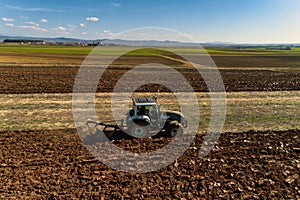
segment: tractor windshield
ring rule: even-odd
[[[147,105],[145,106],[137,106],[137,114],[140,115],[148,115],[148,116],[152,114],[150,113],[157,112],[157,106],[155,105]]]

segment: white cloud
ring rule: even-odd
[[[5,23],[5,26],[12,27],[14,27],[14,24],[10,23]]]
[[[39,26],[39,24],[35,22],[25,22],[23,23],[35,26]]]
[[[2,17],[2,20],[6,22],[12,22],[16,20],[11,18],[10,18]]]
[[[116,7],[120,7],[120,3],[112,3],[112,6]]]
[[[41,19],[40,22],[43,23],[47,23],[49,21],[46,19]]]
[[[55,28],[55,30],[62,31],[67,31],[67,28],[65,27],[60,27],[62,26]]]
[[[100,32],[99,34],[99,32],[95,32],[95,35],[98,36],[103,36],[104,34]]]
[[[77,26],[78,25],[69,24],[67,25],[69,30],[73,31],[76,30]]]
[[[46,29],[35,26],[18,26],[17,28],[27,29],[31,29],[39,32],[48,32],[48,30]]]
[[[117,34],[113,33],[109,30],[103,30],[102,33],[102,35],[109,36],[113,36]]]
[[[72,24],[68,24],[67,27],[60,26],[53,29],[52,30],[58,31],[60,33],[67,35],[69,35],[73,32],[77,30],[77,25]]]
[[[99,21],[99,18],[95,17],[87,17],[86,19],[87,21],[91,21],[94,22]]]
[[[28,19],[30,17],[26,16],[20,16],[21,19]]]
[[[86,32],[82,32],[82,35],[86,35],[88,33]]]
[[[86,25],[82,23],[80,23],[81,28],[82,27],[85,27]]]
[[[6,7],[12,10],[22,11],[37,12],[65,12],[67,11],[63,10],[51,8],[36,7],[26,8],[16,6],[12,6],[8,5]]]
[[[49,32],[48,29],[43,28],[39,27],[39,25],[37,23],[33,22],[24,22],[24,23],[29,25],[17,26],[15,24],[11,23],[5,23],[4,25],[7,27],[11,27],[17,29],[29,29],[39,32]]]

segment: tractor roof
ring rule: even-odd
[[[156,98],[148,97],[137,97],[133,98],[133,103],[138,106],[147,105],[156,105]]]

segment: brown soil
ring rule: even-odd
[[[75,198],[92,199],[120,199],[133,198],[138,199],[142,198],[155,199],[209,199],[223,198],[250,199],[300,199],[300,162],[299,158],[300,148],[300,130],[277,132],[270,131],[262,132],[251,131],[244,133],[230,133],[222,134],[212,152],[203,159],[198,158],[198,150],[204,137],[200,136],[195,137],[194,143],[177,162],[159,171],[143,174],[131,174],[114,170],[102,164],[89,155],[74,129],[67,129],[63,130],[55,130],[12,132],[0,132],[0,199],[31,197],[35,199],[71,199]],[[133,151],[139,150],[146,151],[160,147],[171,139],[168,138],[156,138],[158,139],[120,140],[113,142],[120,147]]]
[[[85,59],[84,55],[37,54],[13,53],[6,53],[9,57],[14,56],[17,58],[29,58],[32,64],[28,63],[23,66],[23,61],[17,62],[12,66],[5,66],[5,62],[1,63],[0,72],[0,93],[70,93],[73,91],[74,81],[81,63]],[[300,90],[300,56],[223,56],[220,55],[211,57],[220,69],[226,91],[269,91],[292,90]],[[207,91],[207,87],[201,76],[183,62],[179,62],[177,58],[160,56],[156,57],[140,57],[132,56],[126,57],[121,57],[113,63],[113,67],[110,67],[103,75],[98,87],[98,92],[112,92],[113,88],[116,83],[124,73],[132,68],[128,66],[144,63],[151,63],[155,62],[175,67],[190,83],[196,92]],[[166,88],[155,85],[149,85],[141,88],[139,91],[150,92],[169,92]],[[155,72],[151,70],[154,76],[165,73],[162,71]],[[179,92],[184,90],[180,84],[176,84]],[[43,61],[44,58],[50,58],[54,60]],[[212,70],[208,72],[214,73]]]
[[[77,67],[0,67],[0,93],[12,94],[15,93],[71,93],[73,90],[74,82],[78,69]],[[226,91],[270,91],[293,90],[300,90],[300,72],[292,71],[251,70],[227,69],[220,70],[222,76]],[[111,92],[119,78],[130,68],[114,68],[107,70],[98,86],[98,91],[105,92]],[[196,92],[207,91],[206,85],[201,76],[195,75],[195,71],[190,69],[180,69],[179,67],[178,71],[183,74],[193,87]],[[140,89],[140,91],[148,92],[155,92],[159,91],[164,92],[168,92],[168,89],[158,86],[149,85]],[[178,83],[178,90],[182,91],[181,85]]]

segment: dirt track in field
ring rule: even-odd
[[[300,183],[299,179],[300,167],[300,161],[299,157],[300,149],[299,130],[280,132],[267,131],[263,132],[230,133],[222,134],[213,151],[203,159],[198,158],[198,151],[203,139],[200,135],[196,137],[193,144],[179,160],[164,169],[146,174],[132,174],[116,171],[102,164],[90,156],[73,129],[66,130],[11,132],[0,133],[0,180],[1,184],[0,193],[0,198],[5,199],[12,197],[23,198],[28,197],[46,199],[68,199],[75,198],[96,199],[102,197],[106,199],[138,198],[159,199],[233,198],[242,199],[295,199],[300,198]],[[171,139],[156,139],[120,140],[113,142],[118,146],[127,150],[141,152],[159,148]]]

